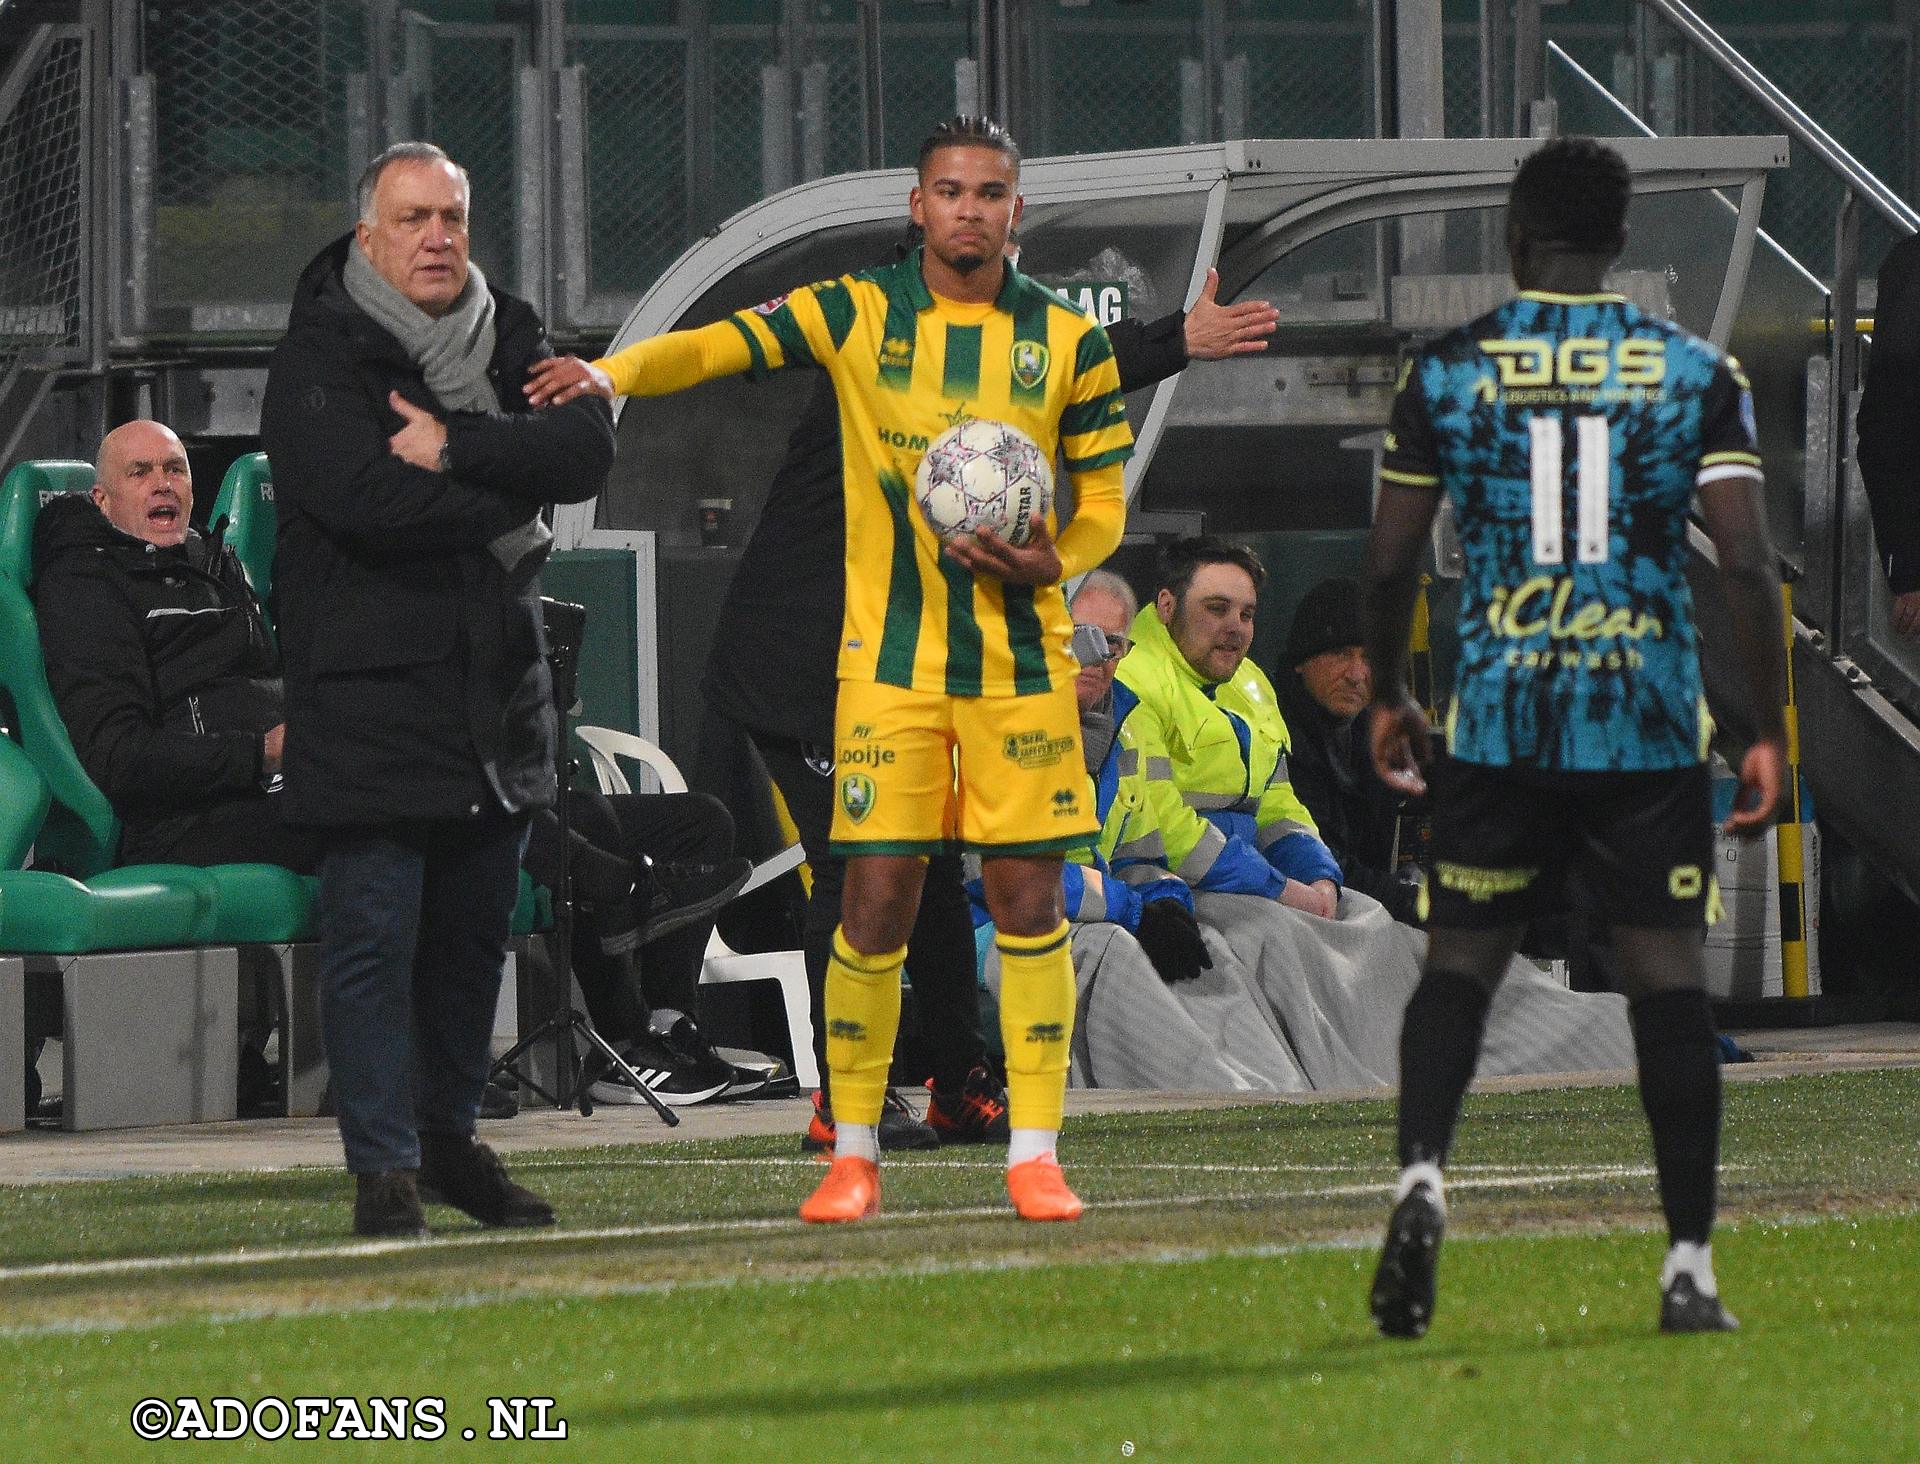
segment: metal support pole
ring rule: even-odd
[[[116,87],[112,42],[113,20],[109,0],[86,0],[82,12],[87,48],[86,125],[89,134],[84,179],[87,224],[81,246],[86,250],[85,346],[91,372],[103,375],[108,367],[108,301],[113,297],[118,259],[118,231],[115,227],[117,192],[114,164],[118,157]]]
[[[1799,731],[1792,666],[1794,647],[1792,588],[1790,582],[1781,585],[1785,625],[1787,680],[1784,711],[1787,763],[1784,808],[1775,829],[1779,895],[1779,924],[1782,964],[1782,996],[1803,999],[1810,995],[1807,939],[1809,927],[1808,894],[1805,884]]]
[[[885,167],[885,148],[883,42],[879,0],[859,0],[859,41],[863,96],[864,150],[863,161],[865,169],[872,170]]]
[[[1513,114],[1510,94],[1508,60],[1514,54],[1513,28],[1509,11],[1509,0],[1479,0],[1480,14],[1478,57],[1480,84],[1480,117],[1481,135],[1488,137],[1507,135],[1507,125]]]
[[[1530,136],[1530,109],[1533,103],[1544,99],[1544,47],[1540,0],[1515,0],[1514,23],[1513,109],[1509,136]]]
[[[1858,299],[1858,257],[1860,198],[1850,188],[1843,194],[1835,225],[1835,249],[1832,278],[1829,355],[1831,366],[1826,407],[1827,451],[1825,493],[1830,495],[1830,539],[1826,546],[1830,600],[1828,627],[1834,650],[1844,651],[1855,619],[1847,613],[1851,592],[1846,526],[1847,487],[1851,462],[1849,409],[1857,384],[1859,351],[1856,330]],[[1864,630],[1864,615],[1858,620]]]
[[[367,41],[366,60],[368,80],[364,129],[368,152],[348,182],[350,187],[367,161],[400,138],[399,133],[411,128],[404,105],[395,105],[394,39],[397,22],[395,0],[370,0],[367,15]]]
[[[1442,17],[1440,0],[1385,0],[1384,10],[1390,17],[1393,53],[1395,135],[1404,138],[1437,138],[1445,136]]]

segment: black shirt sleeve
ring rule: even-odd
[[[1425,391],[1418,372],[1419,360],[1414,360],[1407,369],[1392,409],[1381,471],[1382,480],[1406,487],[1438,488],[1441,483],[1439,454]]]
[[[1176,374],[1187,365],[1184,331],[1185,312],[1175,312],[1150,322],[1122,319],[1107,328],[1123,393],[1130,393]]]

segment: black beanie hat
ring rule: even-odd
[[[1312,587],[1298,605],[1288,637],[1286,654],[1288,666],[1295,667],[1314,656],[1327,651],[1364,644],[1360,586],[1354,579],[1338,577],[1324,580]]]

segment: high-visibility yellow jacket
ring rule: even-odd
[[[1341,880],[1340,870],[1288,780],[1286,756],[1292,742],[1268,677],[1248,659],[1224,682],[1206,681],[1182,656],[1151,602],[1140,611],[1132,626],[1133,647],[1117,668],[1115,711],[1142,760],[1153,828],[1173,872],[1197,889],[1278,896],[1286,881]],[[1125,867],[1127,851],[1123,845],[1110,856],[1117,871]],[[1170,776],[1158,776],[1157,758]]]

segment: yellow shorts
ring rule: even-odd
[[[944,853],[965,847],[990,854],[1041,854],[1087,846],[1098,833],[1093,793],[1080,745],[1078,709],[1071,685],[1031,696],[956,697],[846,679],[839,683],[836,717],[835,805],[829,846],[836,855]]]

